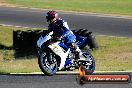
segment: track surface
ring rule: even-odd
[[[127,17],[115,17],[99,15],[81,14],[74,13],[60,12],[60,17],[61,17],[67,21],[71,29],[74,29],[85,28],[91,31],[96,34],[109,35],[115,36],[119,36],[132,37],[132,19],[128,19]],[[8,7],[4,7],[0,6],[0,24],[14,25],[18,26],[35,27],[44,28],[42,27],[47,27],[47,22],[46,24],[45,16],[44,16],[47,11],[45,10],[36,10],[24,8],[18,8]]]
[[[90,84],[79,85],[76,80],[76,76],[78,75],[58,75],[50,76],[46,76],[39,74],[35,75],[37,74],[22,75],[18,74],[10,75],[3,74],[3,76],[1,73],[0,78],[0,88],[132,88],[132,82],[128,84],[112,84],[108,83],[106,84],[102,83]],[[130,71],[129,74],[131,75],[132,77],[132,73]],[[121,74],[128,74],[128,73],[120,73]],[[120,74],[118,73],[112,73],[113,74]],[[107,74],[111,74],[111,73],[107,73]]]

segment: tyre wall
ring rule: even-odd
[[[37,48],[36,45],[38,39],[41,35],[45,36],[48,32],[47,30],[14,30],[13,33],[13,49],[14,49],[16,53],[15,54],[16,57],[19,56],[35,55],[37,51],[36,48]],[[83,36],[87,37],[87,42],[83,45],[79,47],[82,49],[87,45],[88,45],[90,49],[98,48],[98,44],[95,37],[92,33],[93,32],[90,32],[86,29],[81,29],[77,30],[73,30],[73,33],[76,35]]]
[[[38,38],[40,37],[43,32],[43,36],[44,35],[48,32],[46,30],[42,31],[43,30],[14,30],[13,33],[13,48],[15,51],[15,55],[16,57],[27,56],[32,55],[36,55],[37,51],[36,48],[37,50],[36,44],[38,43],[36,43]]]

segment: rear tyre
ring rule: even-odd
[[[95,69],[95,61],[92,55],[88,52],[89,53],[85,53],[83,54],[85,58],[86,56],[86,61],[89,61],[87,62],[91,64],[89,65],[88,66],[86,62],[85,65],[82,64],[83,69],[85,70],[86,74],[88,74],[88,75],[93,73]]]

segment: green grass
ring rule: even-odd
[[[99,48],[98,50],[91,51],[92,55],[95,57],[96,65],[96,71],[123,71],[132,70],[132,38],[120,37],[116,37],[104,36],[96,35],[97,42],[98,42],[100,47]],[[20,72],[39,72],[40,70],[37,63],[37,57],[27,57],[15,58],[14,55],[15,50],[14,52],[12,49],[1,49],[0,47],[0,73]],[[25,29],[26,28],[22,28],[8,27],[0,26],[0,44],[8,47],[12,46],[12,32],[14,29],[17,30],[29,30],[29,28]]]
[[[33,56],[28,57],[24,56],[26,57],[15,58],[14,56],[15,52],[12,48],[13,42],[12,37],[13,39],[13,30],[38,30],[36,29],[41,30],[38,28],[18,28],[14,27],[0,26],[0,73],[4,73],[17,72],[17,73],[22,72],[31,72],[40,71],[40,70],[37,63],[37,57],[31,57]],[[4,47],[4,48],[1,47],[5,46]]]
[[[13,58],[14,51],[11,49],[1,49],[3,44],[4,47],[12,47],[12,41],[13,43],[12,38],[12,30],[14,30],[9,27],[4,27],[0,26],[0,60],[5,59],[10,59],[8,58],[13,59],[14,57]]]
[[[0,62],[0,73],[25,73],[36,72],[40,72],[40,71],[39,67],[37,63],[37,59],[34,57],[35,58],[30,58],[24,57],[26,58],[22,58],[17,60],[8,61],[4,61]]]
[[[39,31],[39,28],[31,28],[33,29],[29,28],[18,28],[12,27],[0,26],[0,57],[1,55],[0,60],[2,59],[6,60],[10,60],[14,59],[14,50],[12,49],[13,41],[13,30],[37,30],[38,29]],[[3,48],[4,46],[4,50]]]
[[[98,36],[96,37],[97,39],[100,47],[99,50],[95,51],[92,52],[93,56],[95,57],[96,63],[96,69],[99,70],[104,70],[108,71],[106,70],[113,71],[121,71],[132,70],[132,63],[131,65],[132,59],[132,38],[115,37],[103,36]]]
[[[51,9],[66,10],[79,11],[88,12],[103,13],[116,14],[131,15],[132,15],[132,0],[124,0],[126,1],[122,0],[4,0],[3,2],[19,5],[30,7],[34,7],[47,9]]]

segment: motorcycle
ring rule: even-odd
[[[89,51],[82,52],[82,56],[81,58],[80,56],[81,60],[79,60],[76,58],[76,54],[74,52],[73,54],[73,49],[65,44],[65,40],[63,38],[57,39],[53,38],[53,31],[49,33],[45,36],[41,35],[37,42],[38,52],[38,63],[41,70],[44,74],[50,76],[55,75],[57,71],[61,71],[61,70],[65,71],[69,71],[77,69],[81,66],[84,68],[86,73],[88,74],[92,74],[94,72],[95,68],[95,62],[93,57],[90,53]],[[76,42],[78,46],[80,46],[84,44],[86,42],[87,38],[82,36],[76,36],[77,38]]]

